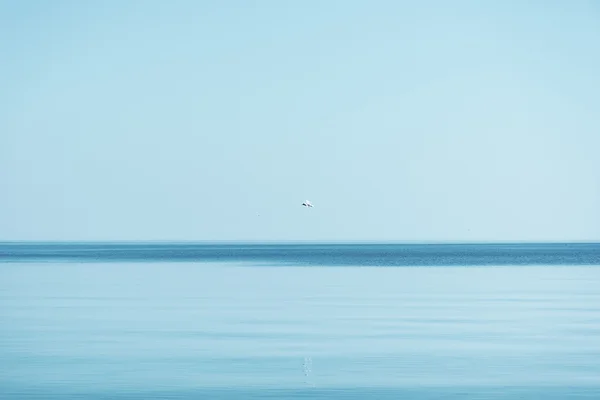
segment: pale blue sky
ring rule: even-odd
[[[600,240],[600,4],[595,1],[261,1],[0,1],[0,240],[430,240]],[[312,210],[300,206],[306,198],[316,205]]]

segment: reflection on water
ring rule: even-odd
[[[489,399],[530,398],[549,399],[600,398],[600,268],[592,266],[373,268],[266,267],[200,263],[4,264],[0,267],[0,394],[3,399],[94,398],[140,399],[145,398],[224,398],[233,399],[264,398],[466,398]]]

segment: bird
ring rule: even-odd
[[[309,207],[313,207],[312,203],[308,200],[305,200],[302,204],[302,206]]]

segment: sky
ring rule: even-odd
[[[600,241],[600,4],[595,1],[433,1],[363,0],[254,1],[56,0],[0,1],[0,240],[365,241]],[[315,206],[310,209],[300,206],[308,198]]]

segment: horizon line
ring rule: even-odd
[[[267,244],[304,244],[308,245],[349,244],[392,244],[433,245],[456,244],[463,244],[467,245],[472,244],[600,244],[600,240],[250,240],[246,239],[228,240],[167,240],[163,239],[145,240],[126,240],[118,239],[116,240],[0,240],[0,245],[5,244],[118,244],[228,244],[252,244],[256,245]]]

